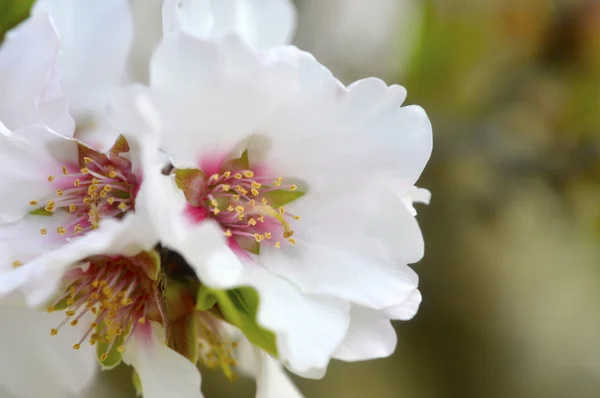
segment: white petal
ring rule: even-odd
[[[59,40],[55,29],[47,13],[32,16],[12,31],[8,32],[0,50],[0,86],[2,90],[0,97],[0,119],[11,131],[30,124],[42,123],[63,134],[68,135],[73,135],[74,124],[72,119],[69,115],[65,96],[59,83],[59,76],[57,68],[57,61],[59,50]]]
[[[346,361],[356,361],[386,357],[392,354],[396,347],[397,341],[397,337],[388,317],[379,312],[356,306],[351,309],[351,321],[347,336],[334,354],[334,358]]]
[[[122,359],[135,369],[140,378],[144,398],[163,398],[167,397],[180,398],[202,398],[200,387],[201,382],[199,370],[188,359],[166,346],[164,332],[159,324],[152,323],[151,337],[136,333],[127,345]]]
[[[153,52],[162,37],[162,16],[161,14],[162,0],[129,0],[132,11],[134,26],[134,40],[129,58],[129,72],[131,81],[147,84],[149,80],[149,64]]]
[[[102,222],[99,228],[56,249],[40,256],[16,269],[0,270],[0,295],[5,295],[19,289],[25,294],[28,304],[34,307],[44,304],[56,292],[61,278],[66,270],[79,264],[81,260],[94,255],[114,255],[118,254],[128,256],[134,255],[143,250],[150,250],[158,241],[156,233],[148,217],[144,217],[133,212],[120,221],[110,219]]]
[[[234,39],[214,44],[181,33],[167,35],[153,57],[151,68],[151,82],[160,94],[159,110],[162,116],[164,135],[163,147],[174,159],[177,166],[197,166],[199,159],[227,155],[245,139],[257,132],[261,120],[268,116],[290,92],[296,89],[298,84],[294,77],[296,73],[289,64],[282,63],[265,66],[245,47]]]
[[[44,12],[50,13],[59,33],[62,49],[60,60],[64,88],[68,98],[72,114],[78,123],[102,110],[106,103],[107,89],[123,82],[126,70],[126,61],[133,36],[133,26],[131,14],[127,0],[91,0],[84,3],[76,0],[37,0],[33,13]]]
[[[196,272],[198,276],[207,286],[224,289],[246,286],[254,287],[260,296],[260,303],[257,320],[261,325],[277,334],[277,342],[279,354],[282,360],[291,371],[306,377],[322,377],[331,355],[344,336],[348,323],[348,303],[322,296],[314,296],[302,293],[290,283],[272,274],[258,264],[250,263],[241,264],[239,259],[228,249],[221,230],[209,222],[204,222],[197,227],[190,229],[187,234],[182,234],[174,249],[181,253]]]
[[[242,339],[236,352],[236,356],[238,364],[238,369],[256,379],[256,398],[278,398],[282,397],[289,398],[302,398],[303,396],[286,373],[281,363],[268,355],[244,339]]]
[[[64,318],[64,314],[49,314],[22,306],[6,306],[0,301],[0,315],[4,321],[0,333],[0,348],[3,354],[0,358],[0,384],[16,395],[22,397],[31,397],[42,396],[52,398],[63,398],[69,393],[79,395],[91,382],[97,373],[98,367],[94,348],[85,344],[77,351],[72,349],[73,344],[77,343],[83,335],[84,331],[77,327],[63,328],[57,336],[51,336],[49,330],[57,326]]]
[[[254,49],[265,49],[276,46],[289,43],[294,33],[296,22],[296,13],[293,3],[289,0],[166,0],[163,7],[163,21],[165,33],[181,30],[204,39],[215,39],[231,34],[237,34],[250,46]]]
[[[416,314],[419,308],[420,304],[422,300],[422,296],[419,290],[414,290],[413,292],[405,302],[399,305],[394,306],[384,309],[383,313],[390,318],[396,320],[409,320],[413,318]]]
[[[29,126],[19,130],[14,134],[5,131],[0,133],[0,157],[2,161],[0,165],[0,189],[4,194],[2,206],[0,210],[0,223],[12,222],[24,216],[33,209],[29,202],[36,199],[40,204],[50,196],[55,196],[55,191],[58,187],[48,181],[49,176],[60,176],[62,172],[62,166],[77,164],[78,151],[76,141],[58,134],[43,126]]]
[[[375,309],[379,309],[402,303],[417,288],[418,275],[400,260],[415,249],[410,245],[421,237],[416,222],[398,199],[390,204],[382,202],[383,192],[368,202],[369,197],[356,196],[349,200],[343,189],[337,193],[331,194],[309,191],[304,197],[286,207],[291,213],[300,215],[301,219],[293,225],[296,245],[283,244],[280,249],[268,246],[262,247],[259,261],[272,272],[292,282],[306,293],[332,296]],[[404,213],[406,219],[397,216],[396,212]],[[409,222],[408,237],[403,233],[407,228]],[[394,195],[388,192],[388,197],[395,199]]]

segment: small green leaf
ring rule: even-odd
[[[305,192],[298,191],[280,190],[275,190],[265,193],[264,196],[266,199],[269,206],[276,208],[287,204],[296,200],[305,195]]]
[[[259,303],[259,297],[255,290],[249,287],[243,287],[226,291],[213,289],[211,290],[216,297],[221,311],[226,321],[239,328],[250,342],[272,355],[277,357],[276,337],[274,333],[263,328],[257,323],[256,319]]]
[[[52,216],[53,214],[53,212],[48,211],[44,208],[39,208],[29,212],[30,215],[45,216]]]
[[[114,343],[111,348],[110,352],[107,352],[109,346],[109,342],[103,338],[96,343],[96,349],[97,357],[100,362],[102,369],[107,370],[112,369],[121,363],[122,357],[121,353],[118,349],[119,346],[123,345],[125,338],[128,334],[129,330],[123,332],[120,336],[116,336]],[[105,323],[103,322],[97,326],[96,332],[99,334],[105,327]],[[102,361],[101,358],[106,352],[107,354],[106,360]]]
[[[239,158],[229,160],[223,163],[221,169],[223,171],[229,171],[248,170],[250,166],[249,165],[248,151],[246,149]]]

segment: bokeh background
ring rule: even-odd
[[[346,83],[372,75],[408,87],[408,103],[424,106],[434,125],[434,152],[419,185],[434,193],[430,207],[420,206],[418,216],[426,241],[426,257],[414,267],[420,275],[424,301],[415,320],[397,324],[399,347],[391,358],[355,364],[332,362],[324,381],[295,380],[308,398],[452,398],[599,397],[600,388],[600,0],[297,0],[300,24],[294,43],[312,53]],[[203,371],[203,387],[207,397],[253,397],[253,383],[246,379],[230,384],[218,371]],[[132,397],[129,369],[123,368],[103,374],[89,394],[99,397]]]

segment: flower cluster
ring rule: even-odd
[[[12,326],[28,320],[20,334],[45,349],[27,350],[14,372],[36,372],[37,388],[19,377],[0,376],[0,384],[17,396],[30,396],[51,390],[79,394],[93,378],[96,362],[105,370],[124,362],[134,367],[134,384],[145,397],[201,397],[198,363],[221,369],[231,380],[239,373],[257,378],[257,397],[301,396],[283,372],[283,367],[303,377],[321,378],[331,359],[355,361],[389,356],[395,349],[396,337],[390,321],[412,319],[421,301],[416,273],[408,266],[423,257],[423,243],[412,202],[429,202],[429,192],[414,186],[429,158],[432,143],[430,122],[420,106],[402,106],[407,91],[370,77],[345,86],[309,54],[287,44],[294,30],[295,12],[289,0],[239,1],[164,0],[161,4],[130,5],[126,0],[94,0],[84,3],[54,0],[37,0],[29,18],[7,34],[0,50],[0,79],[4,89],[0,95],[0,182],[4,195],[0,202],[0,310]],[[152,19],[162,20],[163,32],[156,32]],[[53,322],[40,337],[37,325]]]

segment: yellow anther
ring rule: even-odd
[[[244,215],[243,214],[239,214],[237,217],[238,220],[241,221],[244,219]]]
[[[291,237],[292,235],[293,237],[294,231],[292,230],[287,230],[283,232],[284,239],[285,237],[286,239]]]
[[[117,173],[113,170],[111,170],[108,174],[109,178],[112,178],[113,179],[117,177]]]
[[[97,310],[98,311],[96,307],[92,307],[91,310],[91,311],[94,315],[97,314]]]
[[[290,185],[289,189],[293,191],[297,189],[297,185],[293,184],[291,185]]]
[[[232,186],[225,184],[221,186],[222,190],[224,191],[228,191],[232,188],[230,187]]]
[[[259,183],[255,181],[254,180],[251,184],[252,187],[257,189],[261,188],[262,185]]]
[[[257,233],[255,235],[254,233],[254,237],[256,241],[256,242],[260,243],[263,239],[264,237],[261,235]]]
[[[18,260],[14,260],[12,263],[12,266],[15,268],[17,268],[23,265],[23,263],[22,262]]]
[[[78,320],[76,319],[70,322],[71,326],[76,326],[78,324]]]
[[[259,195],[259,191],[257,189],[253,188],[251,190],[252,195],[257,196]]]
[[[264,217],[263,215],[259,215],[261,216],[257,217],[258,221],[260,222],[264,222]]]
[[[236,206],[235,210],[237,211],[235,212],[242,213],[243,213],[245,209],[244,208],[244,207],[240,205],[241,206]]]
[[[215,215],[217,215],[221,212],[220,211],[219,209],[215,207],[215,208],[212,209],[212,210]]]
[[[236,173],[235,175],[234,173],[234,178],[237,179],[242,179],[242,177],[243,177],[241,173]]]
[[[40,234],[42,235],[46,235],[47,233],[47,229],[43,228],[41,229],[40,230]]]
[[[55,177],[53,175],[49,175],[51,176],[48,176],[47,180],[49,181],[47,182],[51,182],[54,181]]]
[[[295,216],[297,215],[291,217],[295,220],[300,220],[300,216]]]
[[[31,206],[35,206],[39,203],[37,201],[33,200],[29,202]]]
[[[209,180],[212,179],[216,181],[217,180],[220,178],[220,175],[217,173],[212,175],[211,176],[209,179]]]
[[[243,174],[246,178],[250,178],[254,177],[254,173],[253,172],[249,170],[245,170],[244,172],[243,170]]]
[[[85,163],[88,164],[92,162],[92,159],[88,157],[85,157],[83,158]]]
[[[100,356],[100,360],[101,362],[105,361],[108,357],[108,355],[106,352],[104,353]]]
[[[250,218],[248,221],[248,225],[253,226],[255,226],[257,223],[255,219],[254,218]]]
[[[67,305],[71,306],[72,305],[74,304],[74,300],[73,298],[69,298],[68,300],[67,298]]]
[[[80,349],[80,344],[74,344],[73,347],[73,349],[78,350]]]
[[[232,235],[232,234],[231,230],[227,229],[224,234],[227,237],[231,237]]]
[[[239,201],[240,199],[240,195],[233,195],[232,197],[235,201]]]
[[[113,188],[109,185],[105,185],[103,188],[103,191],[108,192],[110,192],[112,189]]]
[[[58,226],[56,230],[56,231],[59,235],[63,235],[66,234],[67,231],[65,227],[61,226]]]
[[[88,197],[86,197],[81,201],[85,204],[90,204],[91,199]]]
[[[55,209],[55,202],[51,200],[50,199],[44,209],[49,212],[53,212]]]
[[[291,245],[296,245],[296,243],[295,239],[291,238],[290,238],[288,239],[287,239],[289,243],[293,244]]]
[[[87,174],[91,171],[87,168],[81,168],[80,171],[83,174]]]
[[[285,214],[285,208],[282,206],[280,206],[278,210],[280,214],[283,214],[281,215]]]
[[[62,172],[64,175],[68,175],[68,171],[67,167],[63,165],[62,168]]]
[[[76,289],[73,285],[69,290],[70,296],[73,296],[71,297],[75,296],[76,292]]]
[[[272,237],[272,236],[271,232],[266,232],[264,235],[265,239],[271,239]]]
[[[211,206],[216,207],[218,207],[218,201],[217,203],[216,199],[211,199],[210,202]]]
[[[268,203],[267,199],[263,197],[261,200],[262,203],[266,205]]]
[[[46,308],[46,312],[51,313],[55,311],[55,308],[52,306],[50,306]]]
[[[69,204],[69,212],[74,212],[76,210],[76,206],[75,204],[71,204],[70,206]]]
[[[255,199],[251,199],[249,202],[249,203],[251,206],[255,206],[256,202]]]
[[[247,194],[248,191],[246,189],[241,186],[237,185],[236,187],[235,185],[235,190],[241,194],[243,195]]]
[[[123,202],[122,202],[118,205],[118,209],[124,212],[125,211],[127,210],[128,206]]]
[[[144,324],[146,323],[146,319],[144,317],[140,317],[139,319],[138,317],[138,323],[140,324]]]
[[[108,205],[112,205],[113,204],[115,200],[114,197],[109,197],[107,200],[107,202],[110,204]]]
[[[54,328],[50,331],[51,336],[54,336],[58,334],[58,330]]]
[[[100,282],[98,280],[94,280],[92,283],[92,287],[97,288],[99,286]]]
[[[231,172],[229,171],[225,171],[223,175],[224,178],[227,179],[231,176]]]
[[[281,246],[281,244],[278,240],[275,244],[276,249],[277,248],[280,248]]]
[[[234,211],[234,207],[230,205],[227,207],[227,211]]]
[[[77,187],[81,186],[80,185],[80,180],[78,179],[77,178],[74,182],[74,186]]]
[[[99,195],[101,198],[105,198],[107,196],[107,192],[103,190],[102,190]]]
[[[69,310],[65,312],[66,315],[70,317],[75,315],[76,312],[73,310]]]
[[[117,348],[118,352],[122,353],[126,350],[125,349],[124,345],[121,345],[117,346]]]
[[[93,329],[97,327],[99,325],[95,322],[93,322],[90,324],[90,328]]]

